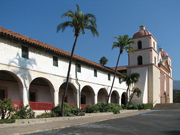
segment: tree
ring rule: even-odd
[[[131,84],[136,83],[139,79],[140,78],[140,74],[139,73],[132,73],[132,74],[128,75],[126,73],[123,73],[122,76],[120,77],[120,82],[125,82],[128,87],[127,87],[127,95],[129,91],[129,88]],[[129,97],[129,96],[128,97]],[[129,98],[128,99],[129,99]]]
[[[62,18],[67,17],[68,19],[71,18],[71,21],[67,21],[59,24],[57,27],[57,31],[58,33],[61,29],[62,31],[62,32],[68,27],[72,27],[74,32],[75,39],[71,53],[69,64],[67,76],[66,81],[66,85],[62,101],[62,116],[64,116],[64,110],[63,112],[64,106],[64,101],[65,97],[68,87],[69,76],[71,67],[71,64],[75,47],[78,37],[81,31],[83,35],[84,33],[85,35],[85,31],[83,30],[87,29],[91,30],[91,32],[93,35],[94,37],[95,35],[99,36],[99,34],[96,28],[97,27],[96,23],[96,19],[94,15],[90,14],[84,14],[84,16],[81,10],[80,10],[78,5],[76,5],[77,9],[77,11],[73,12],[70,10],[62,15]]]
[[[0,109],[2,116],[1,114],[1,119],[9,119],[10,115],[12,114],[10,113],[14,111],[13,105],[10,99],[6,99],[6,98],[3,100],[0,99]]]
[[[103,64],[103,66],[107,64],[108,60],[104,55],[99,61],[102,66]]]
[[[142,92],[141,91],[138,87],[134,87],[133,90],[133,92],[130,98],[129,102],[131,102],[132,99],[133,97],[135,93],[137,97],[140,97]]]
[[[118,42],[113,42],[113,44],[112,49],[117,48],[121,49],[119,50],[119,54],[116,65],[115,69],[114,76],[111,87],[107,100],[107,104],[109,100],[109,98],[111,94],[115,79],[117,71],[117,67],[119,62],[120,56],[123,52],[125,50],[133,53],[134,51],[133,47],[129,46],[130,43],[134,43],[135,42],[130,39],[128,35],[119,36],[121,35],[117,36],[119,37],[115,37],[113,38],[118,40]]]

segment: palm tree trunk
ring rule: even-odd
[[[67,72],[66,86],[63,97],[62,102],[61,110],[62,118],[64,115],[64,101],[68,87],[69,77],[71,68],[71,64],[73,56],[73,55],[75,48],[76,43],[78,38],[78,36],[77,34],[73,45],[73,46],[70,59],[69,63],[68,74]]]
[[[127,104],[129,100],[128,96],[129,96],[128,92],[129,88],[129,86],[128,84],[127,91],[127,98],[125,104],[127,110]]]
[[[132,95],[130,98],[129,102],[131,102],[132,99],[135,93],[134,91]]]
[[[117,68],[119,61],[121,53],[120,51],[116,65],[116,68],[115,69],[113,81],[111,87],[110,92],[108,96],[107,103],[108,105],[109,98],[111,94],[114,83],[117,70]]]

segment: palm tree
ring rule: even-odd
[[[111,94],[114,83],[115,77],[116,77],[117,67],[119,62],[120,56],[123,52],[125,50],[133,53],[134,51],[133,47],[129,46],[130,43],[134,43],[135,42],[130,39],[128,35],[119,36],[121,35],[117,36],[119,37],[115,37],[113,38],[118,40],[118,42],[113,42],[113,44],[112,49],[117,48],[121,49],[120,50],[116,65],[115,72],[114,71],[114,76],[111,87],[110,92],[107,99],[107,103],[108,105],[109,98]]]
[[[83,35],[84,33],[85,35],[85,31],[83,30],[87,29],[91,30],[91,32],[93,35],[94,37],[95,35],[99,36],[99,34],[96,28],[97,27],[96,23],[96,19],[94,15],[90,14],[84,14],[84,16],[81,10],[80,10],[78,5],[76,5],[77,9],[77,11],[73,12],[70,10],[62,15],[62,18],[66,17],[71,18],[71,21],[67,21],[59,24],[57,27],[57,31],[58,33],[61,29],[62,31],[62,32],[68,27],[72,27],[74,32],[75,39],[71,53],[71,55],[69,63],[68,74],[67,72],[66,86],[63,97],[62,102],[62,108],[61,112],[63,117],[64,115],[64,101],[65,97],[68,87],[69,76],[71,67],[71,64],[75,47],[78,37],[81,31]]]
[[[104,55],[99,61],[102,66],[103,64],[103,66],[107,64],[108,60]]]
[[[132,99],[133,97],[135,93],[137,97],[140,97],[142,92],[141,91],[138,87],[134,87],[133,90],[133,92],[130,98],[129,102],[131,102]]]
[[[138,73],[133,73],[129,75],[128,75],[125,73],[121,75],[123,76],[120,77],[120,82],[125,82],[128,87],[127,88],[127,95],[129,91],[129,89],[130,85],[137,82],[139,80],[140,76],[140,74]],[[128,95],[128,99],[129,99],[129,95]]]

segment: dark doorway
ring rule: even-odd
[[[125,92],[123,92],[121,100],[121,104],[122,104],[126,105],[127,101],[127,93]]]
[[[29,98],[30,102],[36,102],[36,93],[34,92],[30,92],[30,93],[29,97],[31,98]]]
[[[86,96],[85,95],[81,95],[81,104],[86,104]]]
[[[4,100],[5,98],[5,90],[0,90],[0,100]]]

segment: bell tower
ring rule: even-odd
[[[140,75],[139,81],[135,84],[134,83],[134,87],[138,87],[141,90],[142,94],[140,98],[137,98],[134,100],[135,104],[148,103],[153,103],[153,73],[156,69],[153,68],[153,66],[158,66],[158,62],[157,57],[158,59],[157,45],[157,41],[150,32],[146,30],[144,25],[141,25],[140,28],[141,29],[134,34],[132,39],[135,43],[134,44],[130,44],[130,46],[134,48],[134,53],[128,53],[128,58],[129,60],[127,73],[129,74],[134,73],[139,73]]]

